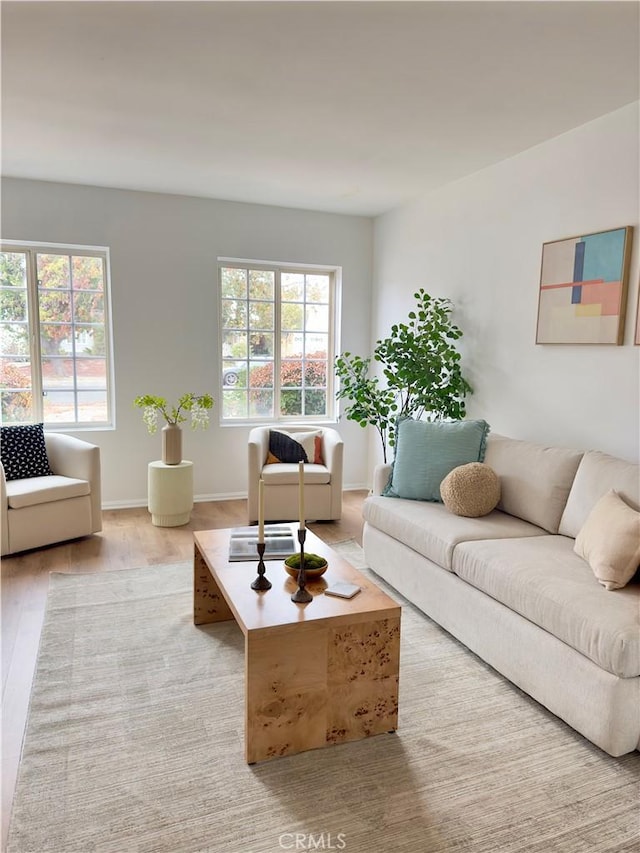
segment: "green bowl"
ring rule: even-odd
[[[315,554],[309,553],[305,553],[305,573],[307,578],[312,578],[319,577],[327,571],[328,563],[325,558]],[[300,554],[296,553],[287,558],[284,563],[285,569],[290,576],[297,579],[299,571],[300,561]]]

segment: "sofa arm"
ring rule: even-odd
[[[323,460],[326,467],[331,473],[333,480],[334,474],[342,483],[343,450],[344,448],[343,440],[337,430],[331,429],[324,429],[322,438],[323,446]]]
[[[93,533],[102,530],[101,507],[101,473],[100,448],[83,440],[60,433],[47,433],[45,439],[49,464],[54,474],[88,481],[90,486],[92,521]]]
[[[0,553],[3,555],[7,554],[9,549],[8,524],[8,503],[6,491],[6,479],[3,465],[0,462],[0,498],[1,504],[0,508],[1,542],[1,548]]]
[[[374,467],[372,493],[374,495],[382,495],[383,492],[389,481],[392,469],[392,465],[388,463],[378,464],[375,468]]]
[[[258,482],[267,457],[269,444],[269,427],[256,427],[250,431],[248,439],[248,481],[247,485],[248,501],[248,518],[250,524],[258,521]]]
[[[54,474],[84,480],[91,482],[99,472],[99,448],[85,441],[63,434],[52,433],[45,435],[49,464]]]
[[[324,462],[330,473],[331,491],[331,500],[330,515],[331,519],[337,520],[341,518],[342,514],[343,463],[344,447],[343,439],[336,429],[323,429],[323,454]]]

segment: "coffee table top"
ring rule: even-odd
[[[230,528],[195,532],[194,541],[241,628],[245,632],[325,619],[340,622],[351,623],[361,614],[363,619],[399,616],[401,608],[398,604],[308,529],[304,550],[325,557],[330,565],[322,577],[307,581],[307,587],[314,600],[306,604],[293,603],[290,598],[297,588],[297,581],[286,573],[283,560],[265,561],[266,575],[272,584],[271,590],[256,592],[250,586],[257,575],[258,558],[249,562],[228,562]],[[324,589],[338,581],[346,581],[359,585],[362,589],[352,600],[323,595]]]

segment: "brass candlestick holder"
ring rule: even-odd
[[[304,545],[306,537],[306,529],[298,529],[298,538],[300,545],[300,567],[298,573],[298,588],[295,593],[291,596],[291,601],[298,603],[307,603],[312,601],[313,597],[310,592],[306,589],[306,576],[304,552]]]
[[[258,575],[251,585],[251,588],[257,591],[263,591],[268,590],[273,586],[267,578],[265,574],[266,571],[264,563],[265,543],[257,543],[257,551],[259,556],[258,569]]]

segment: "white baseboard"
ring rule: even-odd
[[[207,502],[214,502],[230,500],[247,500],[247,492],[238,492],[236,493],[221,493],[198,495],[194,496],[194,503]],[[147,499],[138,499],[129,499],[103,502],[102,507],[103,510],[111,510],[147,507]],[[356,485],[351,484],[343,486],[343,491],[351,491],[368,489],[367,485]]]
[[[102,503],[102,511],[110,510],[125,509],[143,507],[147,507],[147,498],[144,499],[129,499],[113,501],[106,501]]]

